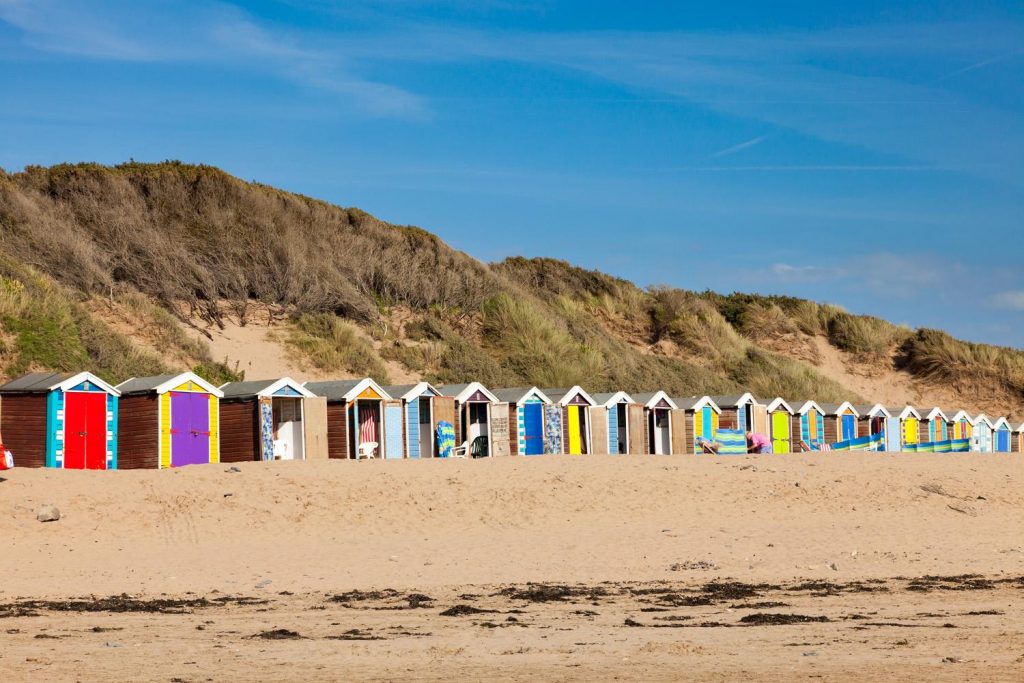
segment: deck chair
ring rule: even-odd
[[[475,459],[480,458],[485,458],[489,456],[489,444],[486,436],[479,436],[474,439],[470,449],[470,456]]]
[[[378,442],[366,442],[359,445],[357,453],[357,459],[374,459],[375,457]]]
[[[454,458],[460,458],[465,459],[467,458],[470,446],[469,447],[469,442],[465,441],[459,446],[457,446],[451,449],[451,453],[449,457]]]

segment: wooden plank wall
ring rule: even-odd
[[[328,431],[327,420],[327,402],[325,397],[302,398],[304,435],[305,441],[304,456],[305,460],[322,460],[328,458],[327,435]]]
[[[738,429],[738,409],[734,407],[723,407],[719,419],[719,428],[726,430],[734,430]]]
[[[693,452],[688,450],[686,442],[686,411],[681,409],[674,409],[670,411],[670,421],[672,433],[671,444],[672,454],[685,454]]]
[[[644,419],[645,415],[645,411],[643,405],[632,404],[627,405],[627,414],[629,438],[629,452],[631,455],[646,454],[646,427]]]
[[[3,437],[5,447],[12,453],[16,467],[44,467],[46,463],[47,394],[7,394],[2,397],[2,412],[0,412],[0,433]]]
[[[595,406],[588,409],[588,417],[591,433],[591,444],[590,453],[597,455],[607,455],[609,450],[608,446],[609,442],[608,425],[608,410],[602,406]]]
[[[254,398],[240,401],[220,401],[220,461],[224,463],[256,461],[260,460],[260,445],[257,402]]]
[[[342,401],[327,401],[327,428],[328,458],[333,459],[349,459],[348,444],[347,411],[347,403]]]
[[[159,455],[158,444],[159,434],[158,397],[156,393],[122,396],[118,401],[118,469],[155,469],[159,467]]]

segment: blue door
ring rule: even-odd
[[[1010,435],[1009,431],[1003,430],[999,430],[996,434],[996,452],[1007,453],[1005,452],[1010,452]]]
[[[403,420],[402,409],[400,405],[387,405],[384,411],[385,433],[385,455],[387,459],[403,459],[404,449],[402,422]]]
[[[420,456],[420,437],[419,398],[415,398],[408,401],[406,408],[406,420],[408,439],[409,458],[418,459]]]
[[[856,419],[854,415],[842,415],[842,435],[841,440],[848,440],[856,438]]]
[[[524,406],[524,423],[525,455],[539,455],[544,453],[543,422],[543,404],[539,403],[529,403]]]

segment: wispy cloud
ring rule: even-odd
[[[913,298],[945,281],[952,275],[962,275],[967,271],[962,264],[931,255],[910,257],[888,252],[877,252],[849,258],[831,264],[806,264],[774,263],[769,270],[770,276],[777,281],[792,283],[818,283],[823,282],[848,283],[874,293],[896,298]]]
[[[761,135],[718,151],[710,155],[710,158],[718,158],[728,156],[760,144],[767,139],[767,135]]]
[[[978,61],[943,75],[936,81],[939,82],[995,64],[1000,63],[1024,54],[1024,50],[1017,49],[1011,52]]]
[[[998,308],[1016,311],[1024,311],[1024,290],[1013,290],[1002,292],[996,295],[993,300],[993,304]]]

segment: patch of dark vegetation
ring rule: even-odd
[[[262,598],[249,597],[245,596],[221,596],[211,600],[212,603],[225,604],[231,604],[239,606],[260,606],[270,604],[270,600]]]
[[[357,628],[346,631],[338,635],[327,636],[326,638],[332,640],[359,641],[373,641],[384,640],[385,638],[381,636],[372,634],[369,630],[359,629]]]
[[[164,598],[147,600],[133,597],[125,594],[103,598],[98,598],[55,601],[34,600],[8,605],[0,605],[0,616],[12,609],[21,609],[31,612],[41,610],[60,612],[85,612],[187,614],[196,608],[210,607],[213,603],[205,598],[178,599]],[[235,598],[218,599],[218,605],[239,600]],[[33,616],[28,613],[15,616]]]
[[[804,582],[788,587],[789,592],[809,592],[814,597],[825,597],[847,593],[857,593],[888,592],[888,587],[864,581],[855,581],[843,584],[820,580],[813,580]]]
[[[39,633],[34,636],[35,639],[59,639],[63,637],[63,636],[54,635],[45,633]]]
[[[1006,613],[1002,611],[994,609],[988,610],[981,610],[971,611],[964,613],[964,616],[977,616],[998,615],[1002,615]]]
[[[498,610],[477,608],[469,605],[463,605],[459,604],[440,612],[439,616],[464,616],[491,613],[497,613]]]
[[[90,629],[91,632],[96,633],[100,633],[120,631],[124,629],[121,627],[105,627],[95,626]]]
[[[403,610],[430,607],[434,600],[431,596],[420,593],[411,593],[407,594],[393,589],[384,589],[379,591],[361,591],[355,590],[329,597],[328,601],[342,604],[342,606],[352,608],[354,603],[377,602],[385,602],[389,604],[364,607],[364,609],[385,610]]]
[[[927,575],[911,579],[906,587],[907,591],[930,592],[935,590],[946,591],[989,590],[994,588],[994,582],[976,574],[964,574],[953,576],[941,576]]]
[[[13,603],[11,604],[0,605],[0,618],[39,617],[39,611],[27,607],[22,604]]]
[[[787,603],[774,601],[765,601],[763,602],[739,603],[730,605],[730,608],[735,609],[771,609],[791,606]]]
[[[739,620],[741,624],[754,626],[769,625],[787,625],[805,623],[823,623],[831,621],[827,616],[812,616],[796,614],[754,613],[743,617]]]
[[[572,613],[578,616],[591,617],[598,616],[597,612],[590,610],[577,610]]]
[[[537,603],[564,601],[577,598],[584,598],[595,601],[608,595],[607,589],[601,587],[573,586],[558,584],[549,584],[529,583],[522,587],[508,587],[501,590],[496,594],[512,600],[518,600]]]
[[[742,600],[754,597],[759,597],[763,592],[773,590],[780,590],[781,586],[766,584],[749,584],[738,582],[715,582],[705,583],[701,590],[717,602],[729,600]]]
[[[274,629],[272,630],[264,631],[247,637],[253,639],[276,640],[293,640],[304,639],[298,632],[287,629]]]
[[[686,621],[691,620],[695,617],[690,616],[680,615],[668,615],[664,616],[659,616],[653,617],[654,620],[667,621]]]

